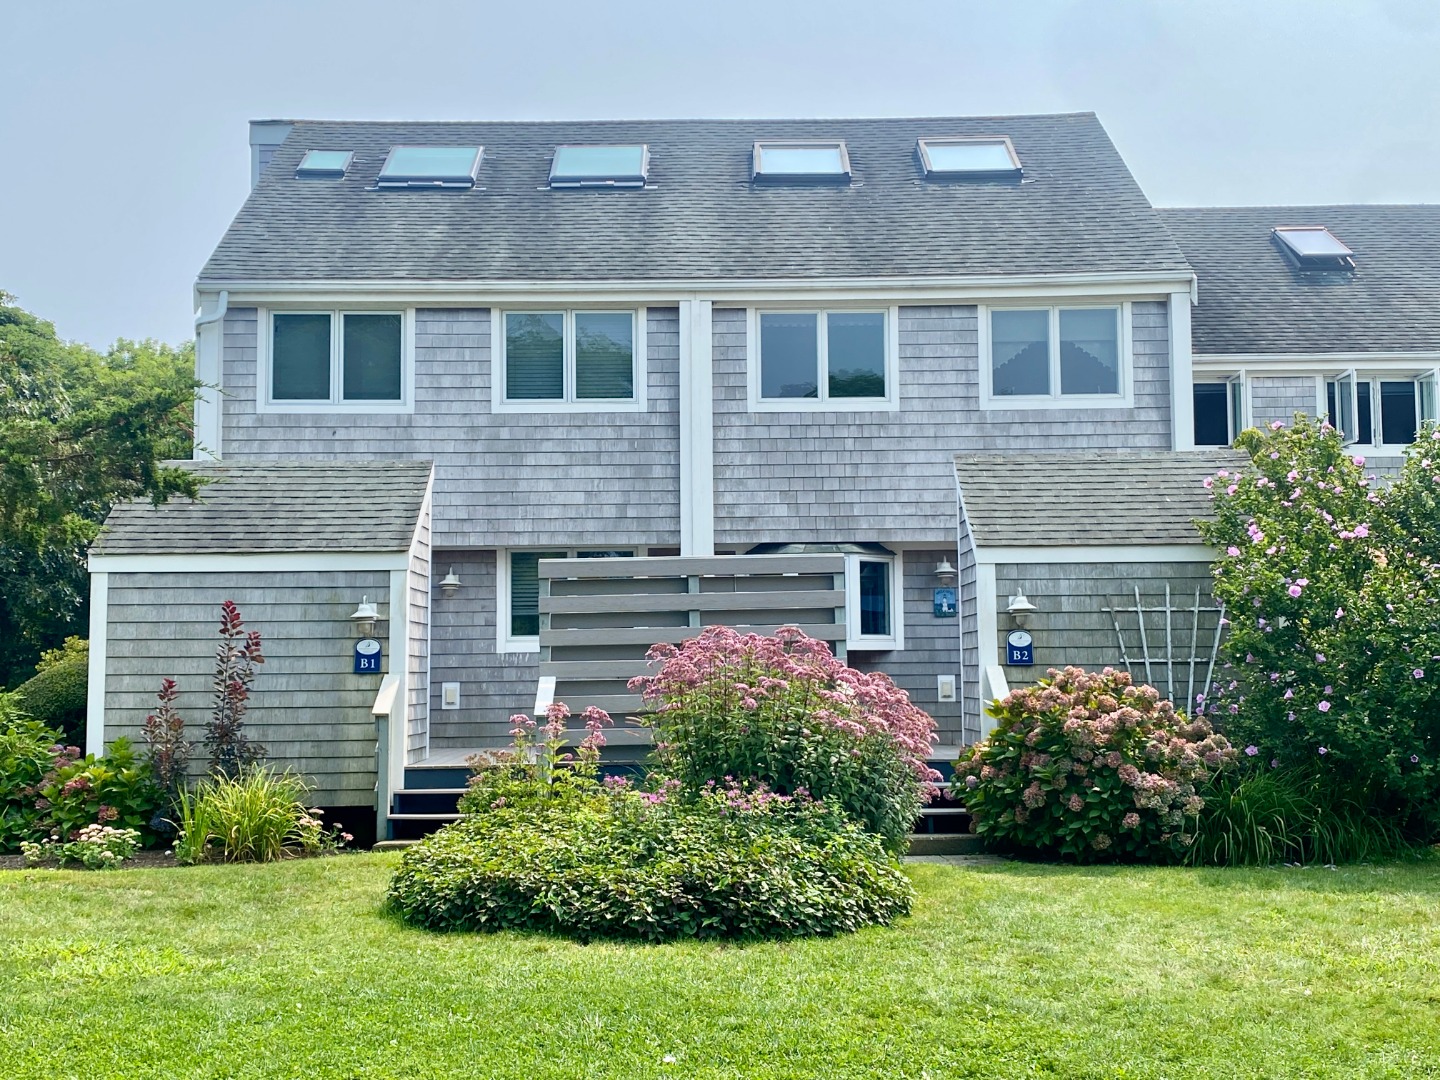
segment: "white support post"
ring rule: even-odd
[[[100,756],[104,754],[108,605],[108,571],[90,573],[90,619],[87,682],[87,724],[85,744],[86,753]]]
[[[713,393],[713,305],[709,300],[691,299],[679,303],[680,354],[679,361],[679,422],[680,434],[679,487],[681,556],[706,556],[714,554]]]
[[[985,712],[986,705],[991,698],[1004,695],[1005,689],[995,686],[992,672],[998,669],[1003,672],[998,641],[998,595],[995,563],[976,563],[977,612],[977,652],[980,675],[978,724],[982,739],[994,729],[994,721]]]
[[[1169,302],[1172,445],[1175,451],[1188,451],[1196,449],[1194,438],[1194,411],[1193,386],[1194,380],[1192,342],[1191,296],[1188,291],[1170,292]]]

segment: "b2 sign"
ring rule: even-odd
[[[356,642],[354,653],[354,673],[359,674],[379,673],[381,671],[382,649],[381,643],[377,639],[367,638]]]
[[[1022,630],[1016,630],[1008,634],[1007,641],[1007,666],[1028,666],[1034,664],[1033,651],[1033,639],[1029,632]]]

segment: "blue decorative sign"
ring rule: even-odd
[[[362,674],[381,673],[382,647],[380,641],[370,638],[360,640],[355,644],[353,673]]]
[[[942,587],[933,589],[933,609],[935,618],[944,618],[957,617],[958,611],[957,590],[952,587]]]
[[[1007,665],[1014,666],[1028,666],[1034,664],[1033,649],[1033,639],[1029,632],[1022,630],[1017,630],[1010,633],[1007,638]]]

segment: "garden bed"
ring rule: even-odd
[[[119,869],[155,869],[176,867],[180,865],[176,860],[172,852],[164,851],[142,851],[124,862]],[[52,861],[37,867],[27,867],[22,855],[0,855],[0,870],[37,869],[57,869],[61,868]]]

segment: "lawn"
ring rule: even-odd
[[[1067,869],[1027,865],[910,867],[921,896],[914,916],[898,926],[835,939],[749,946],[578,944],[540,936],[436,935],[406,929],[379,910],[394,855],[367,855],[254,867],[0,874],[0,1075],[7,1077],[485,1077],[1227,1077],[1440,1077],[1440,865],[1322,870]]]

